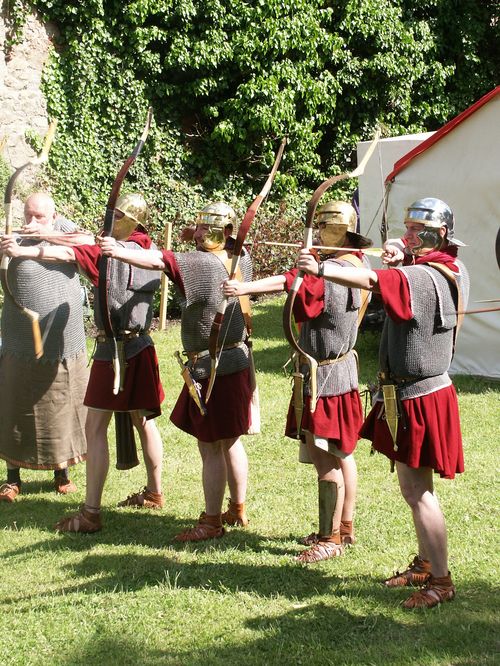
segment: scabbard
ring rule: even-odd
[[[178,351],[173,354],[181,367],[181,374],[187,387],[191,397],[197,406],[202,416],[206,416],[207,410],[202,397],[200,385],[194,380],[188,366],[186,366],[182,360],[180,353]]]
[[[124,340],[117,340],[117,348],[119,367],[119,392],[123,391],[125,383],[126,364],[125,349]]]
[[[133,425],[131,417],[128,412],[115,412],[114,416],[115,420],[116,446],[116,468],[120,470],[127,470],[139,465]]]
[[[252,394],[250,405],[250,424],[247,433],[249,435],[259,434],[261,428],[260,405],[259,392],[256,379],[255,364],[254,365],[252,342],[249,338],[246,342],[249,352],[250,388],[251,388]]]
[[[395,452],[398,448],[396,443],[399,419],[398,401],[396,395],[396,387],[394,383],[382,384],[382,390],[384,402],[385,418],[392,438]]]
[[[295,370],[292,374],[293,387],[292,392],[293,406],[297,430],[296,435],[297,439],[300,439],[301,433],[301,429],[304,407],[304,374],[300,372],[300,364],[298,356],[296,354],[293,358],[295,366]]]

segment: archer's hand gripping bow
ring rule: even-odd
[[[289,291],[283,311],[283,326],[285,337],[294,350],[305,359],[309,367],[311,396],[310,403],[310,412],[314,413],[317,401],[317,387],[316,378],[318,363],[313,357],[305,352],[300,346],[294,335],[292,321],[292,314],[294,302],[304,277],[304,271],[298,271]],[[316,189],[308,203],[306,215],[303,245],[309,250],[313,245],[313,223],[317,206],[322,196],[332,185],[348,178],[353,178],[362,174],[369,159],[374,151],[380,135],[380,130],[377,131],[373,140],[359,165],[355,170],[334,176],[326,180]]]
[[[243,249],[243,245],[250,226],[261,204],[268,194],[270,190],[282,158],[283,153],[287,140],[283,138],[279,148],[271,171],[261,191],[255,198],[247,210],[239,228],[232,253],[232,262],[230,272],[229,279],[234,279]],[[209,351],[211,359],[211,370],[209,382],[205,398],[205,403],[208,403],[216,377],[216,372],[219,360],[217,353],[219,337],[225,312],[227,307],[227,299],[225,296],[221,302],[212,324],[209,339]]]
[[[105,334],[111,348],[114,373],[113,395],[117,395],[121,388],[120,373],[120,363],[117,338],[113,328],[108,304],[109,270],[109,257],[102,255],[99,264],[99,276],[98,289],[99,303]],[[152,107],[148,109],[146,122],[143,131],[132,152],[122,166],[113,184],[107,204],[102,234],[104,236],[111,236],[113,231],[115,207],[122,183],[131,166],[142,150],[150,129],[152,118]]]

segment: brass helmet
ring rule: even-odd
[[[330,201],[317,209],[315,218],[319,229],[320,238],[323,245],[330,247],[343,247],[347,237],[349,244],[357,248],[370,247],[373,243],[371,240],[356,232],[357,224],[357,215],[353,206],[349,203],[342,201]]]
[[[416,255],[420,254],[423,249],[440,249],[446,240],[450,245],[463,246],[466,244],[454,238],[454,216],[451,209],[446,203],[439,199],[431,197],[418,200],[411,204],[406,210],[404,222],[415,222],[424,225],[424,230],[417,234],[420,240],[420,245],[412,249],[412,253]],[[440,234],[440,229],[444,226],[446,230],[446,234],[443,239]]]
[[[116,240],[127,240],[139,224],[145,228],[148,217],[148,207],[143,195],[136,193],[128,193],[120,196],[117,201],[114,209],[124,215],[114,221],[113,235]]]
[[[210,203],[197,213],[195,221],[197,225],[207,225],[209,228],[203,239],[202,244],[203,248],[208,251],[215,251],[223,249],[225,245],[228,225],[231,225],[231,231],[233,231],[236,218],[236,214],[233,208],[224,202],[219,201]]]

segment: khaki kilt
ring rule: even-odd
[[[88,377],[86,352],[82,351],[76,358],[59,362],[49,362],[21,359],[5,354],[0,357],[0,457],[13,466],[34,469],[60,469],[84,460],[86,456],[85,421],[87,410],[83,403]]]

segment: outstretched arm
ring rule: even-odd
[[[223,292],[225,297],[270,293],[275,293],[284,291],[285,285],[285,277],[282,275],[277,275],[250,282],[241,282],[237,280],[226,280],[223,285]]]
[[[97,237],[97,243],[101,248],[103,255],[119,260],[139,268],[154,270],[164,270],[166,266],[163,260],[163,256],[161,250],[131,250],[120,245],[116,241],[113,237]]]
[[[322,275],[324,279],[349,287],[360,288],[370,290],[374,289],[378,282],[378,277],[375,271],[364,268],[358,268],[342,267],[337,265],[332,262],[324,262],[318,263],[316,258],[306,249],[300,251],[297,266],[298,269],[308,274],[316,276],[321,273],[320,268],[324,271]]]
[[[10,257],[15,258],[35,259],[51,263],[76,263],[75,253],[71,247],[66,247],[54,245],[48,246],[19,246],[15,237],[9,236],[4,236],[0,242],[0,252]]]

